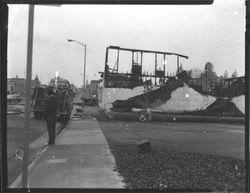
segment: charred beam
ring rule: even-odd
[[[167,52],[156,51],[144,50],[140,49],[136,49],[122,48],[118,46],[111,46],[107,47],[110,49],[114,49],[126,51],[137,52],[151,53],[160,54],[170,55],[174,55],[188,59],[188,56],[183,55],[175,53]]]

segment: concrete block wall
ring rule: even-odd
[[[140,87],[135,87],[134,89],[120,88],[102,88],[104,87],[99,88],[99,93],[98,91],[100,97],[99,98],[99,107],[102,108],[108,109],[112,107],[112,103],[117,100],[125,100],[131,97],[142,94],[144,90],[144,87],[142,86],[138,86]]]

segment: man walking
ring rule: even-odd
[[[55,96],[54,90],[51,88],[49,88],[48,91],[48,98],[46,102],[45,108],[44,115],[45,118],[47,123],[47,127],[49,138],[48,144],[51,145],[53,145],[55,142],[55,132],[56,122],[57,104],[57,100]]]

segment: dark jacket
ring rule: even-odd
[[[57,99],[54,95],[50,95],[52,96],[49,96],[46,102],[44,114],[44,117],[45,119],[50,118],[55,118],[57,113]]]

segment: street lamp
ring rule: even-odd
[[[69,39],[66,41],[71,42],[75,42],[85,47],[84,58],[84,71],[83,76],[84,74],[83,79],[83,88],[87,89],[86,88],[85,80],[86,74],[86,55],[87,45],[75,40]]]

